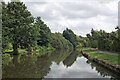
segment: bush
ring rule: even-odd
[[[72,43],[71,43],[67,40],[65,39],[61,33],[54,33],[56,34],[52,34],[52,38],[51,43],[52,47],[54,47],[56,49],[73,49],[73,47]]]
[[[13,57],[10,56],[10,54],[2,54],[3,65],[7,65],[12,61]]]
[[[38,46],[34,47],[33,51],[34,49],[33,55],[40,56],[44,55],[48,53],[50,53],[54,50],[55,50],[49,43],[48,47],[44,46]]]

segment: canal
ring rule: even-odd
[[[83,56],[82,55],[80,52],[74,51],[70,52],[72,51],[59,50],[61,51],[55,51],[46,55],[40,57],[29,55],[30,56],[17,55],[13,56],[13,60],[12,61],[8,63],[8,60],[4,61],[4,64],[2,70],[2,74],[3,78],[42,78],[40,79],[47,78],[111,78],[118,79],[120,78],[119,75],[98,64],[88,60],[88,59]]]

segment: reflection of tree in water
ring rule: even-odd
[[[64,62],[62,63],[68,67],[72,65],[76,60],[77,58],[80,53],[81,52],[74,51],[63,61]],[[81,54],[81,56],[82,56],[82,55]]]
[[[71,66],[76,60],[77,57],[80,56],[81,56],[79,52],[73,51],[75,52],[65,51],[54,51],[52,54],[39,57],[35,56],[23,56],[19,55],[15,56],[14,57],[11,63],[8,64],[10,65],[3,65],[2,71],[3,77],[4,78],[41,78],[41,79],[48,74],[50,70],[50,66],[52,63],[52,61],[56,62],[58,65],[62,60],[63,62],[63,64],[67,66]],[[91,61],[87,61],[87,63],[91,65],[92,69],[95,68],[98,73],[100,73],[101,76],[112,76],[114,78],[120,78],[118,75],[113,72],[111,72],[111,71],[107,69],[102,66],[98,65],[98,64]],[[7,63],[6,61],[5,63]]]
[[[100,75],[104,77],[107,76],[112,76],[113,79],[118,80],[120,79],[120,75],[119,77],[120,74],[118,74],[106,68],[101,65],[98,64],[94,62],[89,60],[89,61],[86,62],[89,64],[90,64],[92,69],[95,68],[95,69]]]
[[[51,61],[53,61],[57,63],[58,65],[62,60],[63,62],[66,58],[66,57],[70,55],[72,51],[60,50],[59,51],[57,50],[53,52],[50,57]]]
[[[70,55],[71,52],[69,51],[62,50],[60,51],[54,51],[53,53],[49,55],[45,55],[40,57],[34,56],[23,56],[19,55],[15,56],[14,57],[12,61],[9,65],[3,65],[3,78],[44,78],[44,76],[46,76],[50,70],[50,66],[52,63],[52,61],[54,61],[58,64],[62,61],[66,59],[66,57]]]
[[[38,58],[34,56],[22,56],[20,59],[19,56],[14,56],[13,63],[12,61],[13,65],[9,66],[3,66],[3,78],[43,78],[46,74],[47,76],[47,74],[50,70],[50,68],[49,68],[51,64],[51,61],[50,61],[48,56],[43,56],[39,58]]]

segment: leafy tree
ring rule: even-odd
[[[15,54],[19,53],[18,52],[18,50],[17,50],[19,46],[19,42],[21,41],[20,38],[20,36],[23,36],[19,33],[22,32],[21,29],[22,28],[26,25],[28,25],[32,23],[33,21],[33,17],[32,17],[30,12],[28,11],[26,6],[24,6],[26,5],[22,3],[24,2],[11,2],[7,4],[6,9],[6,13],[5,22],[3,22],[3,26],[7,27],[8,28],[10,32],[10,36],[8,37],[11,37],[11,42],[13,46],[14,55]]]
[[[72,42],[71,44],[68,40],[65,39],[61,33],[52,33],[51,42],[51,44],[54,48],[59,49],[65,49],[72,50],[73,48]]]
[[[28,51],[28,53],[29,55],[32,51],[32,47],[35,47],[37,43],[38,35],[39,34],[38,29],[35,25],[28,25],[24,26],[22,29],[21,27],[21,32],[19,33],[23,36],[20,36],[20,44],[21,48],[25,48],[26,49],[27,47]]]
[[[48,26],[42,21],[40,17],[37,17],[36,19],[36,23],[35,24],[39,29],[39,37],[38,35],[39,38],[37,42],[37,44],[43,46],[47,46],[50,41],[50,38],[51,32],[49,28],[50,27],[46,27]]]
[[[9,40],[11,40],[11,36],[10,32],[11,32],[10,28],[7,27],[8,18],[6,5],[4,1],[1,2],[2,8],[2,45],[3,51],[2,49],[3,53],[5,49],[8,49],[8,45],[11,41]]]
[[[77,46],[77,40],[76,36],[72,30],[67,28],[67,29],[63,31],[63,36],[73,44],[74,48]]]
[[[104,30],[96,31],[92,29],[91,31],[91,35],[89,34],[87,34],[87,36],[89,39],[89,46],[95,48],[97,48],[101,50],[114,51],[119,52],[120,50],[120,45],[119,47],[120,43],[120,30],[119,26],[115,28],[117,29],[117,31],[109,33],[106,33]]]
[[[90,34],[86,34],[87,38],[91,39],[91,35]]]
[[[77,42],[79,47],[80,42],[81,43],[83,47],[87,47],[88,45],[88,38],[80,36],[77,36]]]
[[[118,26],[114,29],[117,29],[117,34],[116,38],[117,36],[116,43],[117,41],[116,48],[117,46],[116,51],[118,51],[119,53],[120,49],[120,26]]]

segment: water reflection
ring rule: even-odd
[[[98,64],[92,61],[87,60],[86,62],[91,65],[91,68],[96,70],[98,74],[99,72],[99,74],[104,77],[107,76],[111,76],[112,79],[119,80],[120,78],[120,74],[116,73],[112,71],[107,68],[103,67],[102,65],[98,65]]]
[[[71,66],[75,62],[78,56],[79,55],[79,57],[83,55],[76,51],[73,51],[63,62],[64,65],[66,65],[67,67]],[[80,55],[79,54],[80,54]]]
[[[46,76],[50,70],[50,66],[52,63],[52,61],[56,62],[58,64],[66,58],[71,52],[67,51],[54,51],[51,55],[47,55],[39,57],[33,56],[23,56],[19,55],[15,56],[14,57],[11,63],[8,64],[10,65],[5,65],[4,63],[3,67],[3,71],[2,75],[3,73],[3,78],[44,78],[44,76]],[[2,62],[5,63],[4,61],[7,61],[5,60]]]
[[[27,56],[29,57],[25,56],[22,56],[20,59],[20,63],[18,57],[20,56],[15,56],[13,60],[13,64],[8,66],[3,66],[3,78],[43,78],[46,74],[47,76],[47,72],[48,73],[50,69],[49,66],[51,65],[51,61],[49,61],[49,57],[45,56],[40,58],[37,58],[33,56]]]
[[[81,55],[82,54],[76,51],[70,52],[72,51],[59,50],[61,51],[54,51],[54,52],[47,55],[41,56],[42,57],[32,56],[26,56],[20,55],[14,56],[12,62],[10,62],[9,65],[3,65],[3,72],[2,74],[3,78],[42,78],[40,79],[45,78],[101,78],[106,77],[108,78],[112,76],[112,77],[117,78],[118,76],[112,72],[109,71],[102,67],[97,64],[95,64],[89,61]],[[6,60],[2,62],[9,64],[6,62],[5,62]]]
[[[62,62],[58,65],[55,63],[54,62],[51,66],[51,70],[47,76],[45,77],[48,78],[104,78],[98,74],[97,71],[91,69],[91,66],[88,64],[86,64],[87,59],[86,59],[83,57],[78,57],[76,61],[70,66],[72,67],[68,67],[63,64],[63,62]]]

